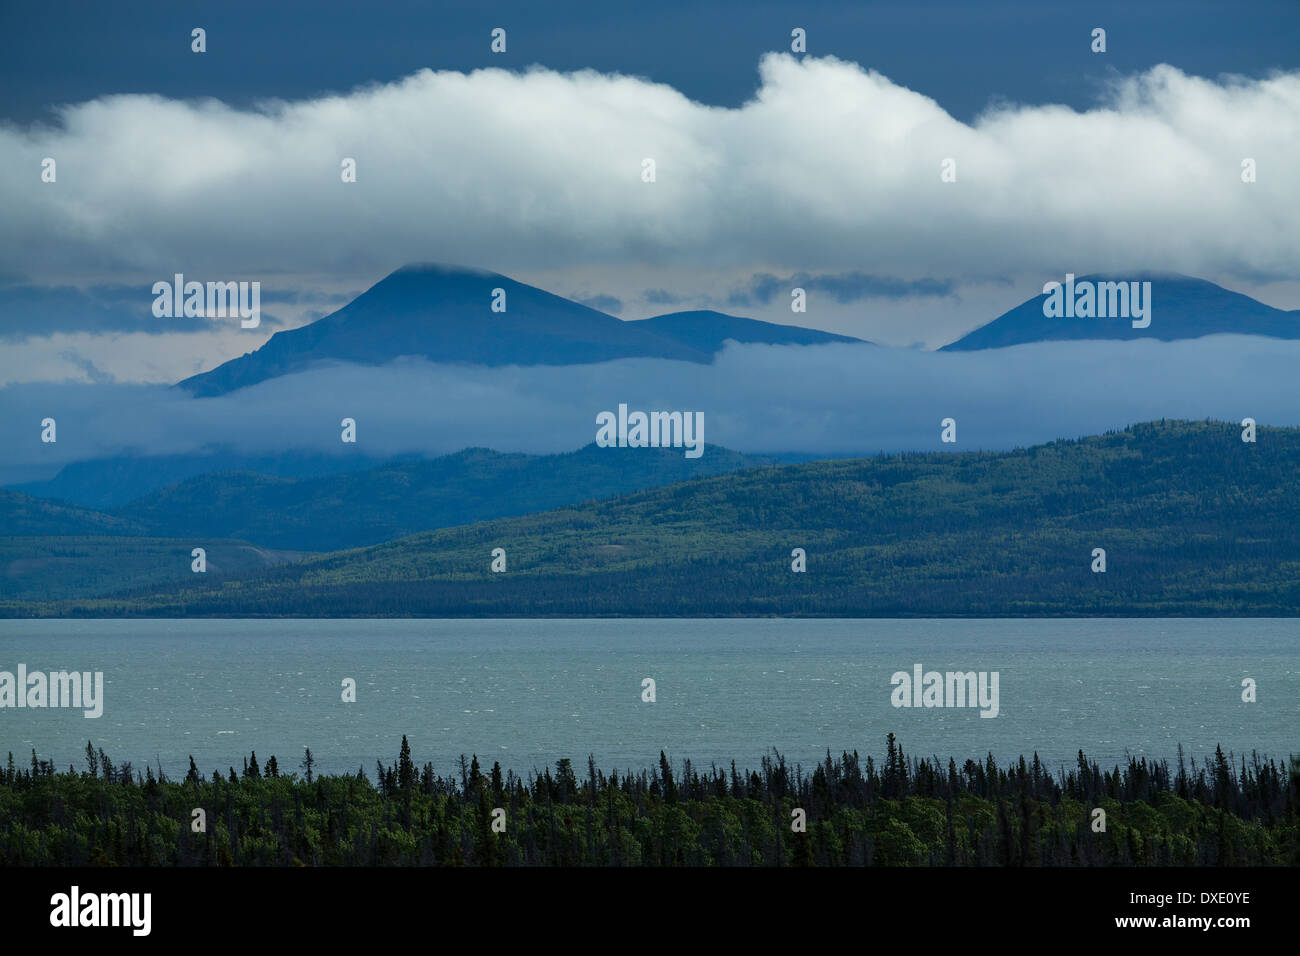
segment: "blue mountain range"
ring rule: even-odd
[[[1044,315],[1045,294],[1036,296],[943,348],[949,351],[984,350],[1045,341],[1154,338],[1165,342],[1220,334],[1254,335],[1286,339],[1300,338],[1300,310],[1283,311],[1205,280],[1174,274],[1139,273],[1128,275],[1087,275],[1076,278],[1075,284],[1113,282],[1151,282],[1151,311],[1149,327],[1135,328],[1128,316],[1090,317],[1056,317]]]
[[[379,365],[401,356],[420,356],[432,361],[494,366],[576,365],[626,358],[654,358],[709,363],[728,338],[747,343],[808,345],[861,340],[805,328],[786,326],[707,311],[684,312],[631,322],[495,273],[434,264],[413,264],[397,270],[339,310],[303,327],[276,333],[259,349],[178,383],[180,387],[199,397],[223,394],[326,361]],[[493,311],[494,300],[504,303],[504,311]]]

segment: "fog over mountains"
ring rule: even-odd
[[[1136,330],[1128,319],[1045,318],[1040,297],[1026,301],[939,352],[888,348],[799,326],[772,324],[710,311],[687,311],[629,322],[496,274],[444,266],[414,265],[399,269],[338,311],[306,326],[277,333],[261,349],[186,380],[177,386],[26,384],[0,389],[1,484],[95,508],[117,508],[168,484],[219,471],[239,471],[295,479],[364,471],[403,455],[418,460],[477,447],[505,453],[554,454],[580,449],[594,441],[596,414],[618,407],[703,412],[706,443],[753,455],[844,456],[906,450],[1004,449],[1100,432],[1158,418],[1254,419],[1268,425],[1300,425],[1300,398],[1290,383],[1300,355],[1296,316],[1196,278],[1152,276],[1151,325]],[[58,443],[40,443],[38,425],[46,416],[58,420]],[[939,422],[949,416],[958,421],[958,443],[940,444]],[[357,421],[357,444],[339,442],[344,417]],[[504,290],[506,312],[492,312],[495,289]]]
[[[728,340],[744,344],[817,345],[863,341],[795,325],[779,325],[707,310],[686,311],[630,322],[495,273],[437,264],[412,264],[397,270],[339,310],[306,326],[277,333],[260,349],[178,383],[199,398],[218,395],[324,363],[379,365],[407,355],[435,362],[488,366],[559,366],[589,364],[625,358],[653,358],[710,364]],[[1137,273],[1132,276],[1080,276],[1078,282],[1150,281],[1152,321],[1146,328],[1135,328],[1127,316],[1061,318],[1044,315],[1044,295],[1026,301],[945,347],[949,351],[968,351],[1050,341],[1132,339],[1182,340],[1220,334],[1300,338],[1300,311],[1279,310],[1206,281],[1177,275]]]

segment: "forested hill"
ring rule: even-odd
[[[1257,443],[1243,443],[1240,426],[1229,423],[1158,422],[1075,441],[1061,441],[1007,453],[931,453],[758,468],[554,511],[420,534],[364,549],[328,554],[236,579],[116,601],[86,601],[38,606],[8,605],[8,613],[193,615],[424,616],[680,616],[763,615],[891,616],[1178,615],[1294,615],[1300,612],[1300,430],[1260,428]],[[495,547],[507,551],[506,572],[489,570]],[[807,572],[791,571],[794,548],[806,549]],[[1105,549],[1106,572],[1092,571],[1096,548]]]

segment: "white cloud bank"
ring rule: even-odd
[[[1053,105],[999,107],[966,126],[932,101],[852,62],[771,54],[760,60],[761,86],[752,100],[736,110],[695,104],[670,87],[624,76],[548,71],[419,72],[399,82],[310,101],[269,103],[254,111],[145,95],[113,96],[66,107],[56,127],[0,128],[1,259],[7,272],[45,282],[68,274],[165,275],[178,271],[251,279],[283,272],[373,278],[411,260],[449,261],[521,274],[599,266],[655,272],[641,288],[672,283],[662,270],[864,271],[879,275],[956,277],[1144,269],[1293,279],[1300,268],[1300,177],[1294,176],[1300,132],[1300,72],[1260,80],[1202,79],[1165,65],[1117,82],[1097,108],[1082,113]],[[358,183],[340,182],[341,158],[357,159]],[[1257,161],[1258,183],[1243,184],[1240,165],[1246,156]],[[57,183],[40,182],[41,159],[57,160]],[[940,182],[940,163],[955,158],[957,182]],[[657,161],[657,182],[641,181],[644,157]]]
[[[878,451],[1000,449],[1089,434],[1161,417],[1239,421],[1248,415],[1263,425],[1300,425],[1300,392],[1294,385],[1300,342],[1231,335],[1171,343],[1155,341],[1043,343],[993,351],[940,353],[845,345],[796,347],[729,344],[712,366],[641,358],[573,367],[490,368],[433,364],[409,358],[381,368],[341,365],[288,375],[216,398],[194,399],[179,389],[144,386],[15,385],[0,390],[0,484],[49,477],[66,462],[123,453],[183,454],[222,444],[244,452],[343,451],[339,425],[344,416],[356,419],[359,453],[376,457],[400,453],[444,454],[472,446],[538,453],[569,451],[595,441],[597,414],[625,402],[632,409],[704,412],[704,441],[748,452],[802,452],[816,454],[872,454]],[[940,444],[940,421],[947,416],[958,420],[957,445]],[[57,419],[58,443],[41,444],[39,423],[47,416]]]

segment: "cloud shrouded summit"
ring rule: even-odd
[[[1006,105],[964,125],[929,99],[855,63],[771,54],[761,59],[758,93],[739,109],[703,106],[667,86],[621,75],[532,71],[419,72],[395,83],[313,100],[267,103],[249,112],[214,101],[178,101],[147,95],[115,95],[62,108],[58,125],[0,129],[0,158],[15,174],[0,179],[0,206],[7,211],[0,249],[8,273],[45,283],[69,274],[204,272],[233,277],[281,273],[371,275],[411,260],[471,262],[502,271],[564,269],[584,265],[711,268],[773,273],[862,271],[911,279],[1146,268],[1195,274],[1293,277],[1300,257],[1300,182],[1292,174],[1300,131],[1300,72],[1260,80],[1202,79],[1165,65],[1115,82],[1095,108],[1083,113],[1052,105]],[[42,158],[57,159],[57,183],[40,182]],[[340,182],[342,158],[356,158],[358,182]],[[1257,163],[1258,182],[1242,183],[1240,165],[1247,156]],[[940,182],[940,163],[955,158],[957,182]],[[656,183],[641,181],[644,158],[656,160]],[[646,274],[645,283],[665,287],[663,276]]]

